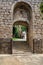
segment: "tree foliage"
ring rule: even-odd
[[[15,27],[13,27],[13,37],[18,38],[20,38],[21,34],[21,32],[28,30],[27,29],[27,27],[26,26],[22,26],[21,24],[21,26],[19,25]]]
[[[27,29],[27,27],[23,26],[21,27],[22,31],[26,31]]]

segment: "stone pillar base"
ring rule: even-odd
[[[12,43],[11,39],[6,39],[0,38],[0,54],[12,54]]]

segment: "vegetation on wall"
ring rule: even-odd
[[[43,2],[41,2],[40,7],[41,13],[43,13]]]
[[[41,2],[40,7],[41,15],[43,21],[43,2]]]

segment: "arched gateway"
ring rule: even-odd
[[[32,11],[31,7],[28,3],[24,2],[17,2],[17,3],[13,5],[12,14],[13,18],[12,16],[13,22],[13,27],[16,25],[22,25],[27,27],[27,39],[26,43],[30,46],[31,49],[33,46],[31,42],[32,42],[32,39],[30,33],[31,35],[31,27],[30,27],[32,23]],[[21,41],[20,41],[17,43],[16,41],[14,42],[18,44],[19,43],[23,42]],[[14,37],[13,33],[12,36]],[[31,37],[31,41],[30,39]],[[13,30],[14,30],[14,29],[13,28]],[[12,46],[12,48],[13,48],[13,47]]]

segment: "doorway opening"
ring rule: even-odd
[[[14,25],[13,28],[13,40],[16,41],[27,41],[27,27],[22,25]]]
[[[29,31],[28,33],[29,28],[28,23],[23,21],[18,21],[14,23],[13,26],[13,36],[12,41],[13,39],[12,48],[12,52],[13,54],[18,53],[16,54],[20,53],[24,53],[25,52],[26,54],[27,51],[30,52],[29,48],[29,44],[28,41],[29,43],[28,37],[29,39],[28,35],[29,37]]]
[[[12,49],[13,51],[12,52],[15,53],[15,49],[17,52],[20,50],[20,47],[22,51],[26,51],[26,49],[28,49],[27,51],[29,51],[29,47],[28,46],[30,45],[30,48],[32,44],[32,36],[31,36],[31,31],[32,31],[31,27],[30,27],[32,25],[32,22],[31,21],[32,21],[32,9],[31,9],[31,6],[28,3],[25,2],[18,2],[17,3],[13,5],[12,14],[13,16],[12,15],[13,23],[12,24],[13,24],[13,43],[12,46],[14,46],[12,47],[13,49]],[[26,29],[26,31],[25,30],[23,31],[23,29],[22,28],[25,28]],[[17,31],[15,32],[15,31]],[[27,47],[26,47],[27,46]],[[18,49],[19,49],[19,50]],[[24,50],[25,49],[25,50]],[[17,51],[18,50],[18,51]]]

